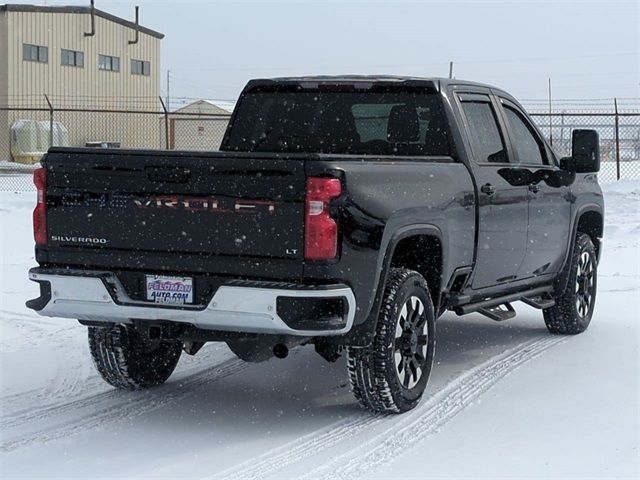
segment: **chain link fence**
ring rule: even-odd
[[[640,179],[640,99],[625,99],[624,103],[613,100],[590,101],[587,105],[573,102],[560,103],[550,111],[539,102],[523,102],[541,131],[552,145],[554,150],[560,157],[569,156],[571,152],[571,138],[573,129],[593,129],[599,132],[600,140],[601,168],[598,180],[603,183],[626,179]]]
[[[169,113],[161,99],[119,99],[111,104],[102,103],[100,108],[88,104],[82,99],[53,99],[44,96],[10,103],[8,107],[0,105],[0,191],[21,191],[33,189],[31,174],[42,154],[52,145],[79,147],[153,149],[211,151],[218,150],[229,120],[230,112],[220,113],[220,108],[214,113],[201,110],[191,111],[186,107]],[[640,179],[640,100],[634,99],[620,104],[614,101],[608,102],[559,105],[550,111],[540,102],[524,102],[533,119],[560,157],[570,155],[572,130],[577,129],[595,129],[600,133],[602,167],[599,176],[600,182],[609,182],[621,179]],[[55,107],[64,103],[64,108]]]
[[[0,191],[20,191],[33,189],[31,175],[39,160],[51,145],[57,146],[108,148],[210,151],[218,150],[229,121],[230,113],[214,106],[210,107],[215,113],[198,108],[190,109],[186,107],[169,113],[161,99],[141,99],[137,103],[131,99],[110,103],[101,101],[99,107],[93,102],[75,98],[64,102],[65,107],[56,107],[56,102],[62,103],[60,99],[50,99],[45,96],[41,99],[25,98],[12,102],[12,106],[0,106]]]

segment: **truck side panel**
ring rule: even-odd
[[[319,175],[329,172],[340,172],[345,180],[347,195],[337,206],[342,243],[341,258],[333,264],[305,262],[304,278],[328,280],[347,279],[355,294],[357,303],[355,325],[363,323],[372,311],[377,290],[390,260],[387,254],[399,232],[404,236],[423,231],[427,225],[435,232],[440,232],[443,251],[442,282],[443,288],[457,267],[472,265],[475,233],[475,199],[472,181],[466,167],[448,157],[424,159],[381,159],[363,161],[332,160],[307,162],[307,175]]]

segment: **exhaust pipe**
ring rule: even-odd
[[[276,344],[273,348],[273,353],[276,358],[283,359],[287,357],[289,352],[289,348],[285,345],[280,343]]]

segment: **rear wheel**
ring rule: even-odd
[[[349,377],[353,393],[362,406],[376,413],[401,413],[416,407],[425,390],[432,366],[435,346],[435,319],[433,306],[426,282],[420,274],[409,269],[399,268],[390,272],[385,291],[385,295],[377,323],[375,336],[370,346],[363,348],[349,348],[348,353],[348,363]]]
[[[129,390],[140,389],[156,386],[165,382],[174,370],[181,355],[181,344],[177,342],[161,342],[145,340],[134,328],[124,325],[115,325],[110,327],[89,327],[88,332],[90,351],[96,368],[105,381],[116,388]]]
[[[556,305],[543,311],[545,322],[550,332],[562,334],[576,334],[581,333],[587,329],[591,321],[595,304],[597,285],[597,258],[594,245],[589,236],[583,233],[578,233],[570,260],[563,274],[567,277],[566,285],[563,291],[556,294],[555,299]]]

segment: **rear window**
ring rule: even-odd
[[[433,93],[404,91],[398,92],[314,91],[285,91],[251,92],[244,95],[238,107],[224,150],[248,152],[308,153],[425,156],[450,155],[447,124],[438,94]]]

